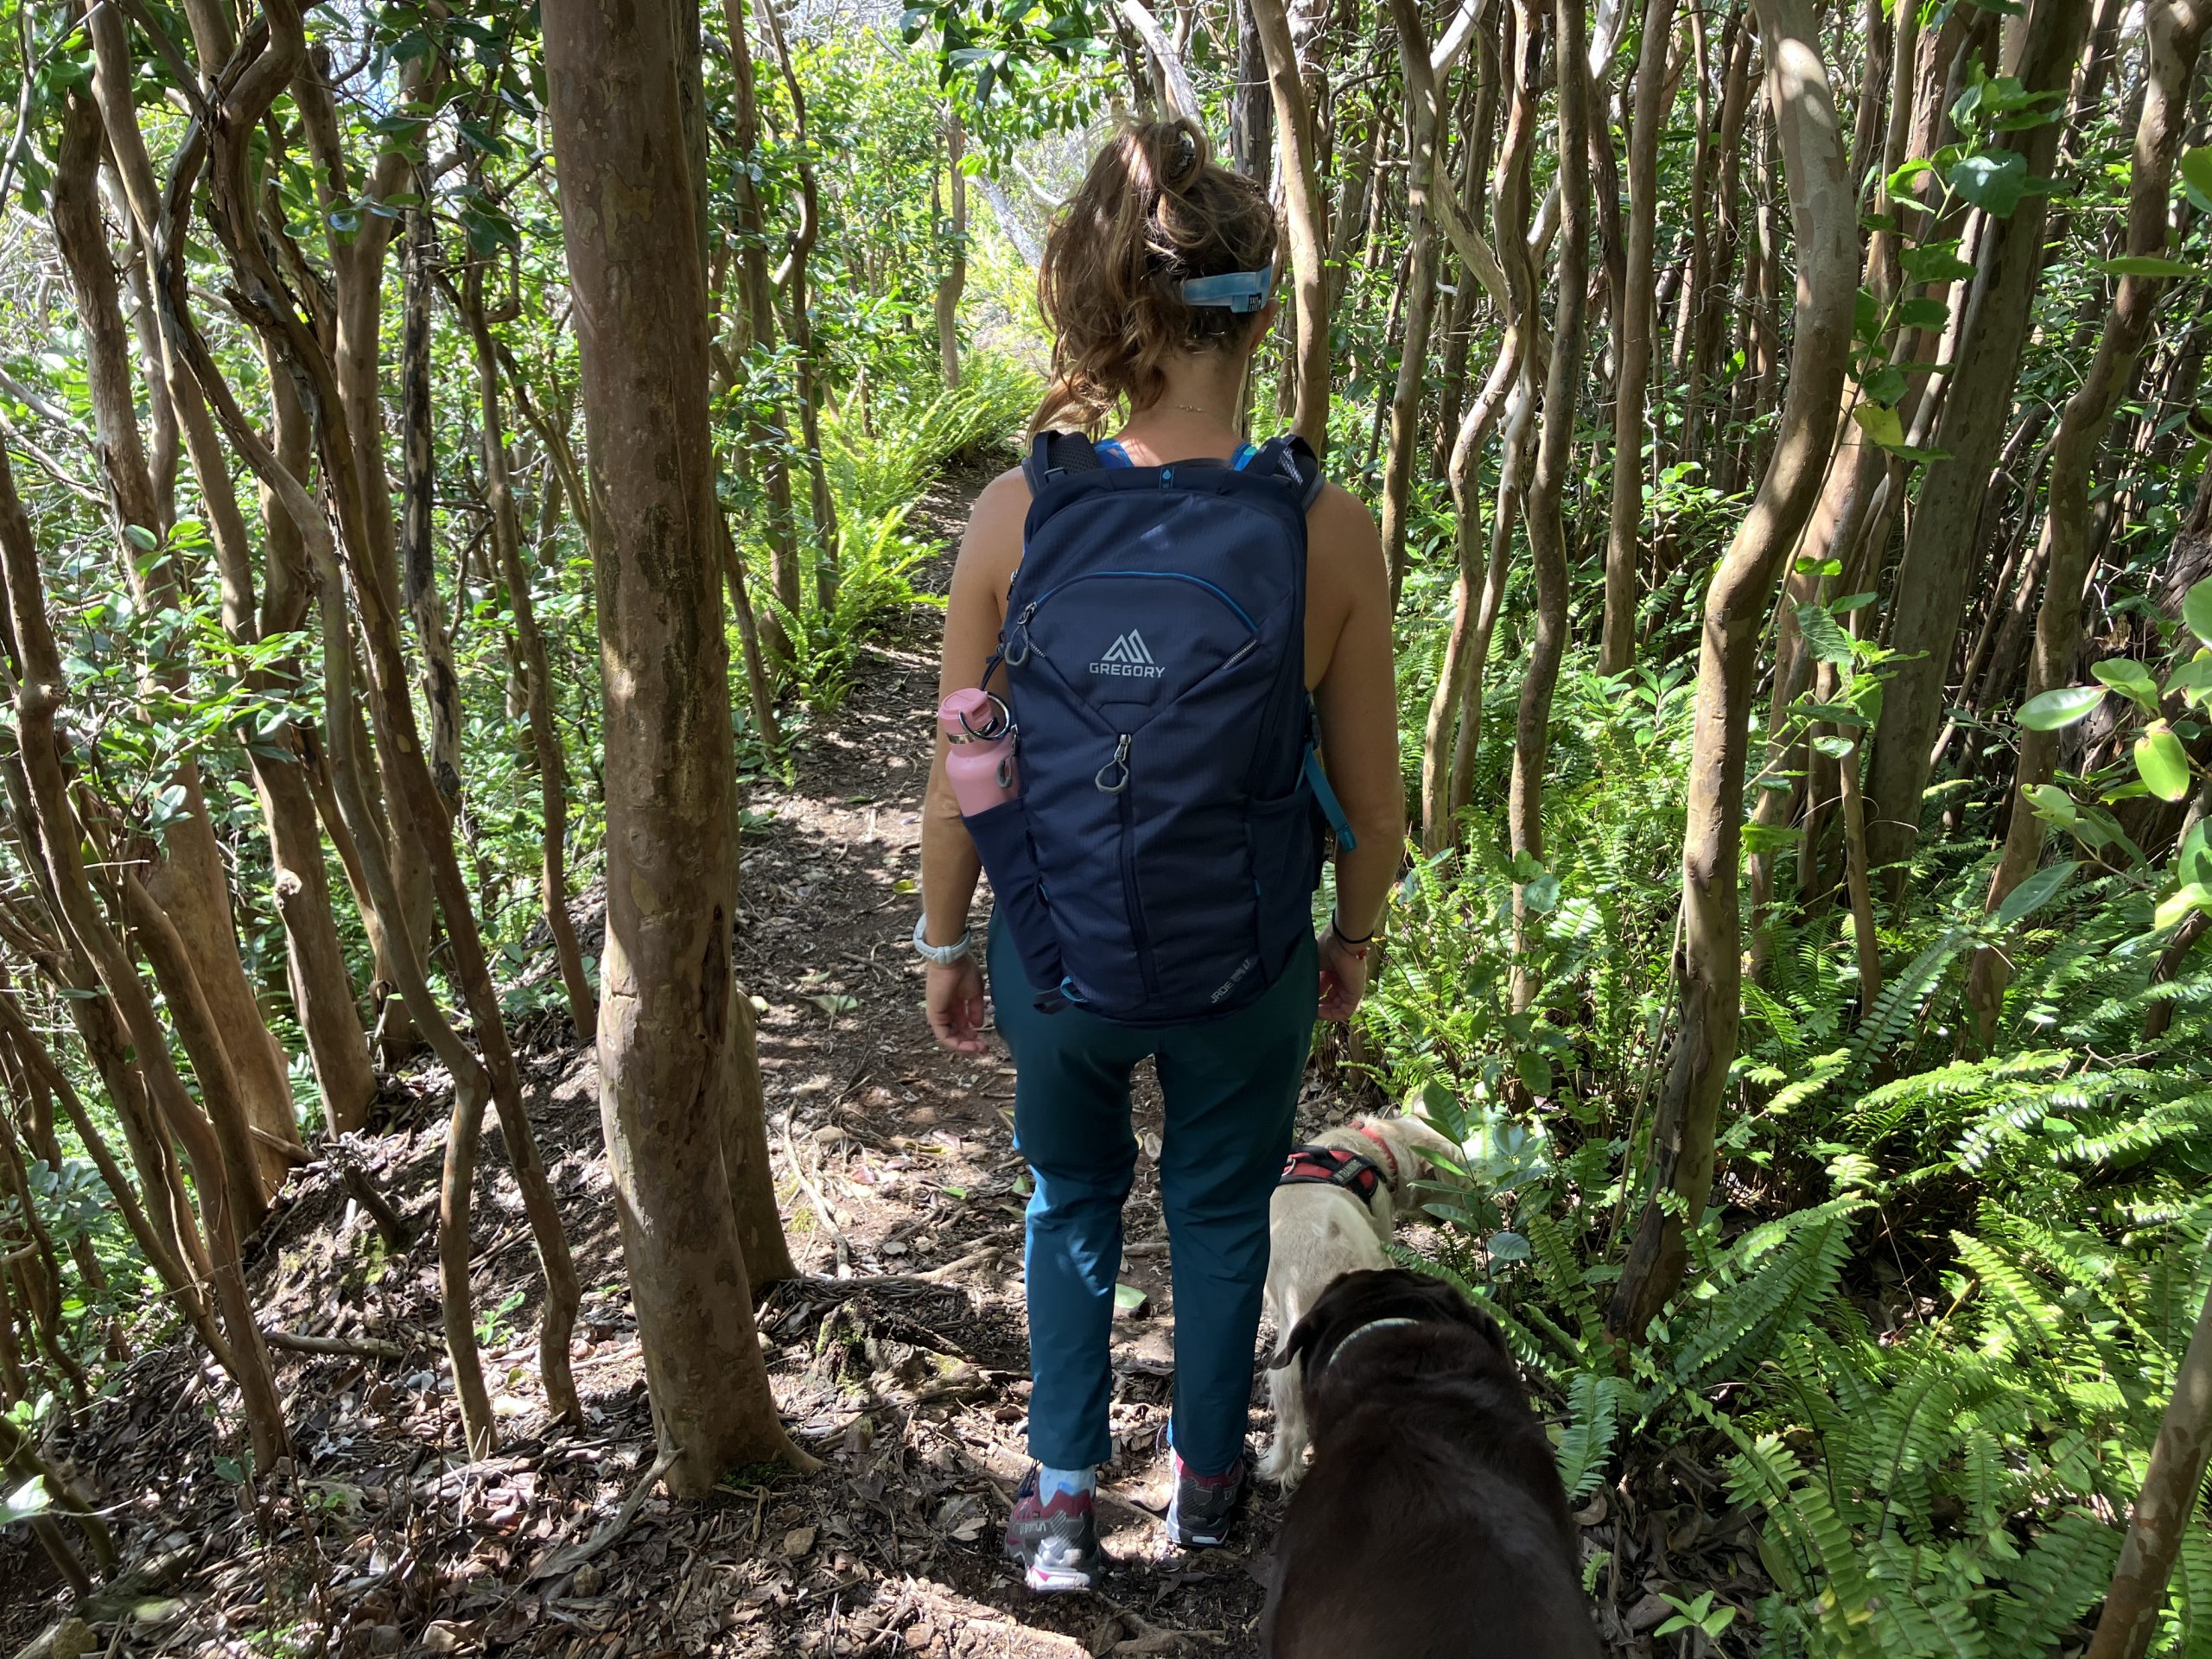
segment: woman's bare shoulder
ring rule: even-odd
[[[1382,561],[1379,534],[1374,518],[1364,504],[1347,489],[1329,481],[1310,511],[1308,519],[1309,560],[1313,575],[1344,590],[1365,584],[1382,573]]]
[[[957,555],[955,582],[963,575],[982,578],[986,585],[1001,594],[1020,557],[1023,526],[1031,495],[1022,469],[1014,467],[996,476],[975,497]]]
[[[997,475],[978,493],[972,504],[966,536],[970,541],[981,537],[997,540],[1010,531],[1018,539],[1032,495],[1023,469],[1017,466]]]

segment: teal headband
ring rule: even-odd
[[[1267,303],[1272,290],[1274,267],[1272,263],[1255,270],[1233,272],[1186,280],[1179,284],[1180,296],[1186,304],[1195,307],[1226,308],[1239,314],[1256,312]]]

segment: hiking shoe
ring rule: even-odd
[[[1103,1567],[1092,1492],[1059,1492],[1046,1504],[1039,1497],[1039,1469],[1033,1465],[1019,1489],[1004,1540],[1004,1554],[1023,1564],[1027,1588],[1039,1595],[1095,1589]]]
[[[1224,1543],[1245,1490],[1245,1461],[1241,1456],[1227,1473],[1206,1478],[1190,1471],[1173,1450],[1173,1494],[1165,1520],[1171,1541],[1185,1548],[1219,1547]]]

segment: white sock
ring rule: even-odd
[[[1063,1494],[1089,1495],[1096,1489],[1095,1470],[1088,1467],[1077,1470],[1058,1469],[1039,1465],[1038,1494],[1039,1503],[1049,1504],[1055,1497]]]

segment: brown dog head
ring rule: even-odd
[[[1309,1382],[1325,1370],[1338,1347],[1356,1332],[1379,1320],[1404,1319],[1427,1325],[1455,1325],[1469,1328],[1482,1337],[1508,1369],[1513,1363],[1502,1331],[1492,1316],[1471,1305],[1456,1288],[1443,1281],[1401,1268],[1359,1269],[1338,1276],[1287,1337],[1269,1369],[1279,1369],[1296,1360],[1301,1363],[1301,1375]]]

